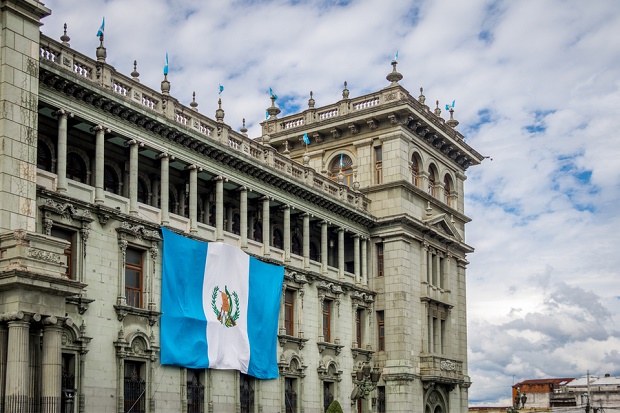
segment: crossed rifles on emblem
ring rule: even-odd
[[[219,291],[219,286],[214,288],[212,296],[212,306],[217,316],[217,320],[223,325],[227,327],[234,327],[239,316],[239,306],[237,292],[229,293],[226,285],[224,291]],[[218,292],[220,293],[221,299],[221,305],[219,311],[215,305],[215,298]],[[236,312],[234,310],[236,306]]]

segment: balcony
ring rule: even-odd
[[[423,381],[432,381],[446,383],[461,383],[464,381],[463,374],[462,361],[447,358],[435,355],[425,355],[420,357],[420,374]]]

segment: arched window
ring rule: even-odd
[[[37,168],[50,172],[52,171],[52,153],[49,147],[43,142],[39,140],[37,147]]]
[[[428,180],[428,186],[427,191],[430,195],[435,196],[436,196],[435,188],[436,182],[435,168],[431,165],[429,168],[428,173],[429,173]]]
[[[262,242],[262,222],[260,221],[256,221],[254,225],[254,240],[257,241]]]
[[[277,228],[273,230],[273,246],[276,248],[283,249],[283,234],[281,230]]]
[[[351,186],[352,183],[353,169],[352,167],[353,163],[352,159],[347,155],[341,153],[333,158],[331,162],[329,170],[331,179],[337,181],[340,173],[344,176],[344,182],[347,186]]]
[[[240,214],[236,212],[233,215],[232,232],[237,235],[240,235]]]
[[[116,172],[113,167],[109,165],[104,165],[104,190],[113,193],[118,194],[119,186],[119,179]]]
[[[411,164],[412,182],[416,187],[420,187],[420,162],[419,162],[417,154],[412,154]]]
[[[143,179],[139,178],[138,180],[137,197],[137,201],[141,203],[146,204],[148,203],[148,187],[146,183]]]
[[[451,181],[452,182],[451,178],[447,173],[444,178],[444,199],[446,204],[452,207],[451,202],[451,197],[453,189]]]
[[[292,254],[301,255],[302,255],[302,246],[300,238],[297,234],[292,237],[291,244],[291,250]]]
[[[320,259],[319,250],[316,243],[315,242],[311,242],[310,244],[309,259],[315,261],[319,261]]]
[[[85,163],[83,159],[78,154],[74,152],[70,152],[67,156],[67,167],[66,174],[67,178],[79,182],[86,183],[87,172]]]

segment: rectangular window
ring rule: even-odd
[[[357,348],[362,348],[362,327],[363,309],[358,309],[356,312],[356,336]]]
[[[378,413],[385,413],[387,412],[386,407],[386,395],[385,386],[378,386],[377,388],[378,392],[377,403],[377,409]]]
[[[254,378],[245,374],[240,373],[240,413],[254,413],[255,386],[255,382]]]
[[[74,261],[76,257],[74,254],[75,250],[75,232],[65,229],[53,226],[51,230],[51,236],[62,239],[69,242],[71,244],[64,250],[64,254],[67,258],[67,265],[66,274],[69,279],[76,279],[75,269],[76,267]]]
[[[429,353],[433,352],[433,329],[432,316],[428,314],[427,323],[427,350]]]
[[[445,340],[446,338],[446,321],[442,319],[441,321],[440,319],[440,342],[441,340],[440,350],[441,354],[445,354],[445,350],[446,344]]]
[[[377,315],[378,337],[378,351],[384,351],[385,349],[385,338],[384,317],[384,311],[377,311]]]
[[[143,267],[142,252],[139,250],[131,248],[127,248],[126,251],[125,274],[125,287],[126,301],[128,306],[139,308],[142,308],[143,275]]]
[[[297,380],[294,378],[285,377],[285,388],[284,392],[285,402],[285,413],[297,413],[297,393],[296,389],[297,385]]]
[[[323,300],[323,332],[324,342],[330,342],[331,340],[331,301],[327,300]]]
[[[204,386],[201,382],[200,377],[200,370],[191,369],[187,369],[187,413],[204,413]]]
[[[377,243],[377,276],[379,277],[383,277],[384,275],[384,244],[382,243]]]
[[[295,293],[293,290],[287,289],[285,292],[284,307],[285,305],[284,314],[284,320],[286,332],[286,335],[294,336],[294,307]]]
[[[434,316],[432,320],[433,322],[433,349],[435,353],[439,353],[440,351],[440,340],[439,333],[440,335],[439,319],[435,317]]]
[[[124,364],[124,408],[125,412],[144,412],[146,404],[145,401],[145,389],[146,385],[145,381],[142,377],[142,373],[143,363],[126,360]]]
[[[375,183],[377,184],[381,184],[383,179],[382,172],[382,148],[383,147],[379,146],[374,148],[375,152]]]

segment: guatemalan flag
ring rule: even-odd
[[[266,263],[252,257],[232,245],[215,242],[207,243],[190,239],[162,227],[163,239],[162,313],[161,320],[161,364],[182,366],[188,368],[234,369],[260,379],[278,378],[277,349],[278,321],[284,274],[284,267]]]

